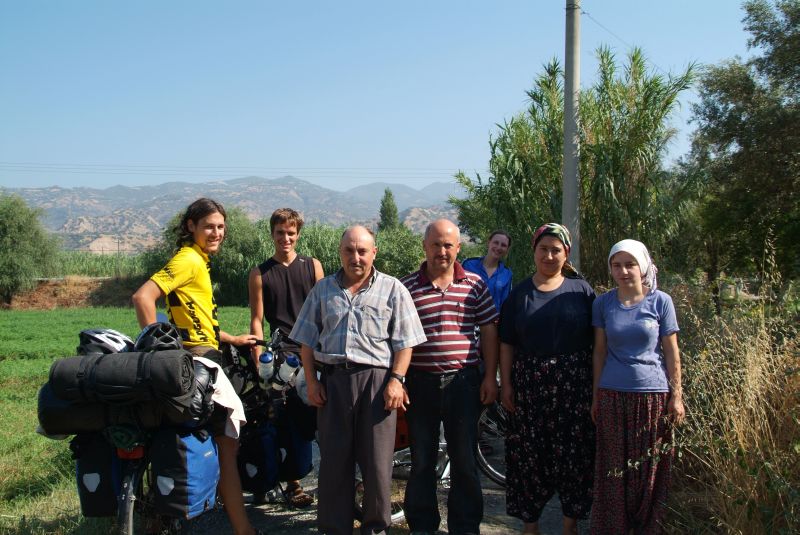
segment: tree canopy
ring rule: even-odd
[[[16,293],[32,288],[35,283],[35,279],[45,273],[50,264],[55,261],[58,245],[56,238],[49,234],[40,222],[41,211],[29,207],[21,197],[14,195],[0,195],[0,268],[0,300],[7,304]]]
[[[390,188],[385,188],[384,195],[381,200],[380,207],[378,229],[380,231],[392,229],[399,227],[400,224],[397,205],[396,205],[393,194]]]
[[[679,94],[691,85],[696,69],[692,64],[676,75],[661,75],[648,71],[642,50],[633,49],[621,69],[610,49],[602,47],[597,52],[599,61],[597,83],[581,91],[579,114],[580,146],[580,204],[582,236],[581,245],[582,270],[595,282],[608,279],[605,256],[613,243],[624,238],[637,238],[656,250],[677,226],[675,222],[685,189],[666,186],[669,178],[660,164],[667,145],[674,134],[667,121],[676,108]],[[507,228],[517,243],[528,243],[533,230],[544,222],[561,221],[561,180],[563,136],[563,70],[554,59],[535,80],[533,88],[527,92],[530,102],[528,109],[499,127],[499,133],[490,139],[490,176],[485,182],[480,175],[474,180],[461,173],[456,178],[468,192],[465,199],[450,199],[458,209],[461,226],[471,235],[485,235],[493,228]],[[517,277],[530,273],[533,264],[530,248],[517,246],[509,256],[509,262]]]
[[[800,0],[779,1],[753,0],[745,3],[744,28],[751,36],[748,43],[754,55],[746,61],[738,58],[707,69],[702,76],[699,90],[700,101],[694,108],[694,119],[698,126],[694,139],[690,163],[705,179],[704,199],[699,209],[699,219],[713,276],[722,270],[745,272],[759,268],[766,242],[773,239],[778,266],[783,273],[792,276],[800,274],[800,145],[800,100]]]

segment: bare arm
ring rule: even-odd
[[[253,346],[257,339],[254,335],[248,334],[236,335],[232,335],[224,331],[220,331],[220,342],[229,344],[240,347],[247,346]]]
[[[320,280],[325,277],[324,276],[324,272],[321,264],[320,261],[315,258],[312,259],[314,265],[315,277],[315,282]]]
[[[157,300],[164,297],[164,294],[157,284],[151,280],[148,280],[133,294],[132,299],[138,323],[141,328],[155,322],[157,310],[156,304]]]
[[[661,338],[662,345],[667,371],[669,381],[670,395],[667,408],[668,413],[673,419],[676,425],[681,424],[685,417],[685,408],[682,399],[682,384],[680,358],[676,332]]]
[[[598,408],[597,403],[598,386],[607,355],[607,342],[605,329],[598,327],[594,327],[593,364],[593,390],[591,412],[592,419],[596,424],[597,418],[597,412]]]
[[[316,372],[314,359],[313,350],[309,345],[302,344],[300,354],[304,372],[305,373],[309,403],[313,406],[318,407],[324,406],[326,399],[326,393],[324,385],[318,380]]]
[[[514,349],[512,345],[501,342],[499,353],[500,380],[501,386],[500,390],[501,398],[501,403],[506,410],[512,413],[515,411],[514,400],[514,393],[511,378],[511,374],[513,363],[513,359]]]
[[[492,322],[480,326],[481,346],[485,367],[485,374],[480,389],[481,402],[486,405],[493,403],[496,399],[498,390],[497,383],[498,350],[498,329],[496,323]]]
[[[248,280],[248,289],[250,313],[250,334],[254,336],[258,339],[263,339],[264,335],[263,328],[263,318],[264,314],[262,286],[262,279],[260,271],[258,267],[251,269]],[[252,356],[258,367],[258,358],[262,351],[261,346],[253,346],[252,351]]]
[[[391,377],[387,383],[384,393],[385,407],[386,410],[394,410],[410,403],[409,397],[402,383]],[[406,375],[411,359],[413,350],[409,347],[395,352],[392,367],[392,372],[404,376]]]

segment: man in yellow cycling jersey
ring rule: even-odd
[[[139,288],[132,297],[139,325],[144,327],[156,321],[156,301],[161,298],[166,298],[169,320],[175,325],[182,337],[184,347],[198,357],[212,349],[218,349],[220,342],[241,346],[253,345],[256,337],[251,335],[233,336],[220,330],[217,315],[217,307],[213,296],[210,274],[209,256],[218,253],[224,239],[226,214],[222,205],[208,198],[201,198],[192,203],[186,210],[178,226],[178,251],[166,265]],[[235,535],[251,535],[256,533],[246,515],[236,460],[238,445],[238,437],[225,435],[221,428],[215,436],[219,451],[220,475],[219,490]]]

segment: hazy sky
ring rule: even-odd
[[[549,59],[564,56],[565,0],[252,1],[0,0],[0,187],[147,185],[174,180],[197,182],[253,175],[274,178],[288,174],[339,190],[375,181],[400,182],[418,188],[435,181],[449,181],[457,170],[484,173],[489,160],[488,139],[498,124],[527,108],[525,91]],[[622,60],[631,46],[641,46],[654,69],[676,72],[692,61],[709,64],[747,53],[740,2],[733,0],[581,0],[581,75],[584,88],[594,81],[596,47],[608,44]],[[688,105],[674,119],[682,134],[670,153],[673,158],[687,152]]]

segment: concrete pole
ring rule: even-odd
[[[580,73],[580,0],[566,0],[565,74],[564,95],[564,123],[562,193],[562,223],[570,230],[572,238],[572,246],[570,254],[570,262],[580,270],[580,224],[579,201],[580,186],[579,179],[579,151],[577,122],[579,107]]]

